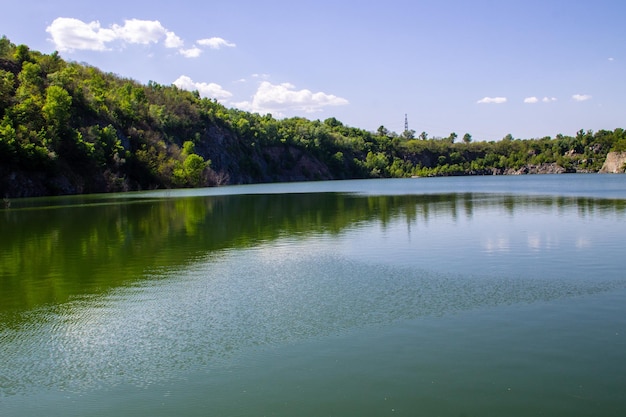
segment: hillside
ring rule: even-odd
[[[18,197],[171,188],[266,182],[381,177],[539,173],[544,172],[598,172],[609,151],[626,151],[626,134],[623,129],[593,132],[581,130],[574,136],[520,140],[508,136],[497,142],[474,141],[468,133],[458,142],[456,132],[445,138],[429,138],[425,132],[415,139],[413,130],[396,134],[381,126],[376,132],[349,127],[332,117],[323,121],[300,118],[281,119],[227,108],[214,100],[200,97],[198,93],[150,82],[146,85],[82,64],[64,61],[57,53],[45,54],[30,50],[26,45],[14,45],[5,36],[0,41],[0,197]]]

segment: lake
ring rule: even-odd
[[[99,416],[615,416],[626,416],[626,175],[574,174],[570,175],[393,179],[233,186],[216,188],[14,200],[0,214],[0,416]]]

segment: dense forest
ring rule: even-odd
[[[297,117],[278,120],[272,117],[225,107],[213,99],[201,98],[199,94],[152,82],[145,85],[85,64],[65,61],[57,53],[43,54],[2,37],[0,41],[0,197],[19,197],[283,181],[391,177],[580,172],[597,172],[610,151],[626,151],[626,132],[620,128],[610,131],[578,131],[574,137],[559,135],[554,138],[515,139],[510,134],[500,140],[488,142],[474,139],[466,132],[461,138],[454,132],[447,137],[430,137],[425,131],[416,137],[414,131],[391,132],[382,125],[374,132],[347,126],[333,117],[322,121]]]

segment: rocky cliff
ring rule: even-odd
[[[626,152],[609,152],[603,165],[599,172],[602,173],[626,173]]]

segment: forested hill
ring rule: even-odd
[[[146,85],[82,64],[64,61],[57,53],[48,55],[33,51],[24,45],[14,45],[5,36],[0,41],[0,198],[200,186],[281,181],[446,175],[468,175],[537,172],[597,172],[609,151],[626,151],[626,134],[623,129],[593,132],[581,130],[574,136],[520,140],[508,136],[497,142],[474,141],[469,133],[459,138],[455,132],[444,138],[431,138],[424,132],[415,139],[413,130],[395,134],[382,126],[375,132],[346,126],[333,117],[323,121],[292,118],[278,120],[269,115],[261,115],[227,108],[214,100],[200,97],[198,93],[150,82]]]

